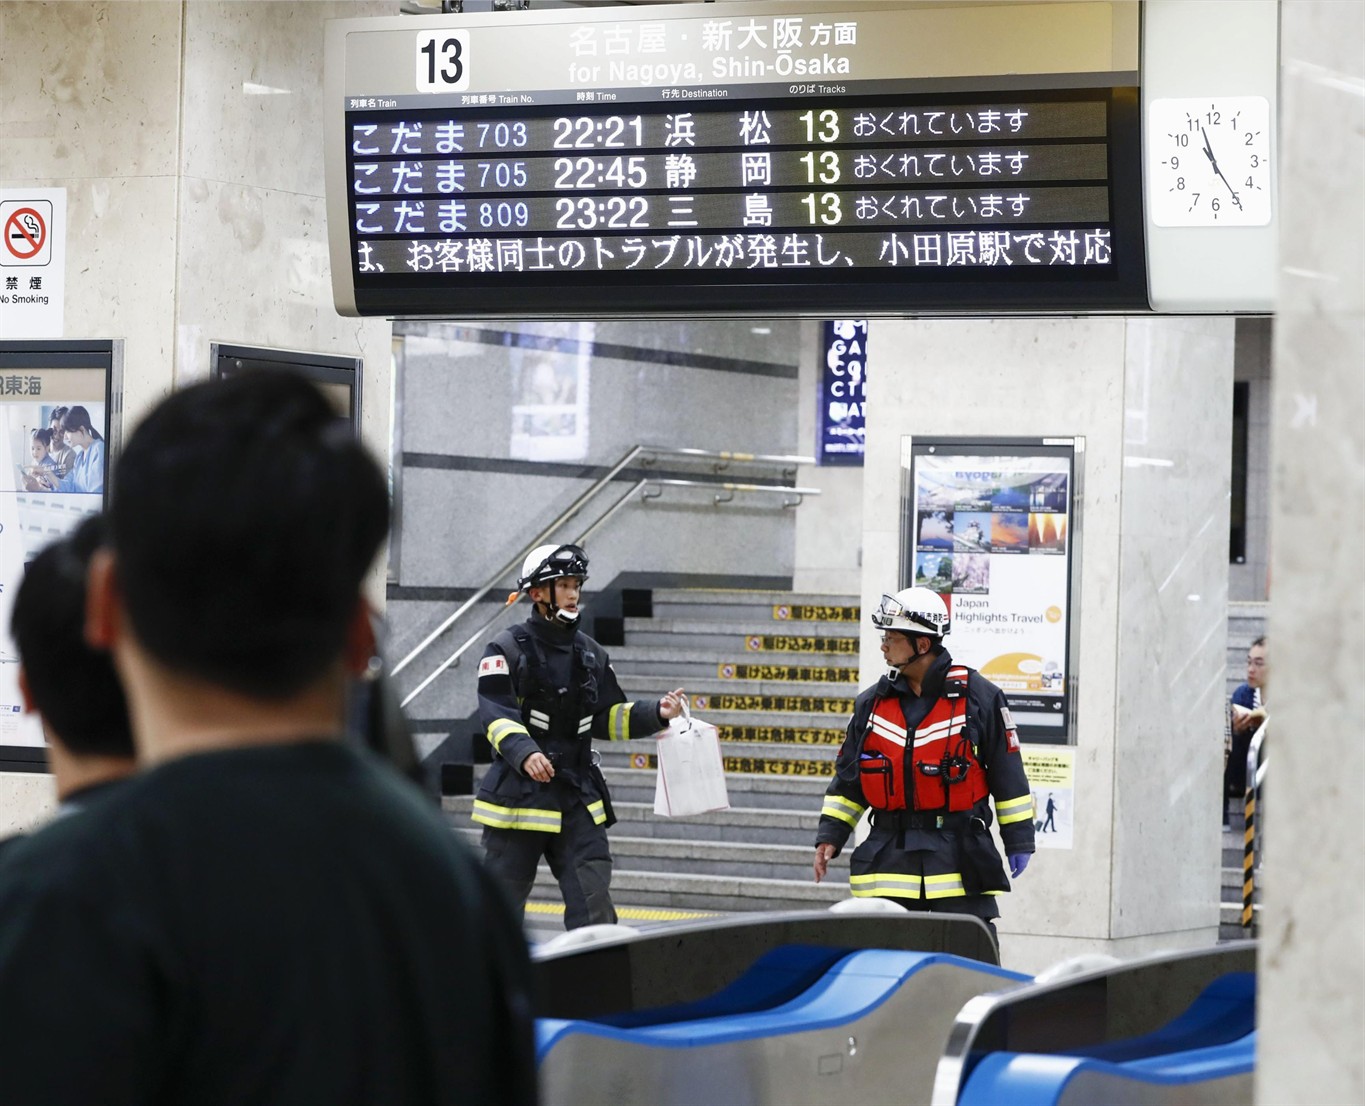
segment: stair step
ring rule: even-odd
[[[694,715],[724,731],[729,728],[742,727],[754,727],[765,730],[794,728],[804,733],[813,731],[828,732],[837,728],[841,738],[852,711],[835,709],[841,705],[838,699],[800,704],[786,702],[770,704],[768,709],[714,709],[708,697],[707,707],[694,709]],[[794,708],[799,705],[808,709],[772,709],[778,706]],[[724,699],[719,701],[733,704],[733,700]]]
[[[688,818],[670,818],[654,814],[652,802],[614,802],[618,825],[612,832],[629,836],[771,844],[805,845],[813,848],[819,809],[737,807]],[[444,796],[441,806],[450,824],[456,828],[469,826],[473,796]]]
[[[665,633],[671,635],[709,634],[726,636],[732,640],[734,635],[793,634],[804,636],[823,636],[858,639],[862,628],[858,622],[841,620],[788,622],[762,617],[741,617],[737,611],[734,620],[716,617],[684,617],[677,615],[647,619],[635,617],[625,617],[624,624],[627,642],[636,642],[636,633]]]
[[[694,629],[684,624],[682,628],[667,630],[657,629],[651,620],[626,619],[627,626],[636,625],[627,634],[628,647],[613,647],[612,656],[615,661],[620,648],[708,650],[716,658],[742,652],[756,656],[798,655],[812,659],[839,656],[856,659],[860,648],[860,637],[852,628],[831,632],[802,631],[799,635],[780,631],[775,632],[750,623],[714,624],[708,629]]]
[[[812,680],[791,681],[757,677],[744,679],[720,676],[718,665],[709,673],[688,685],[687,690],[691,695],[743,695],[750,696],[763,694],[848,698],[856,696],[858,690],[856,682],[831,682],[818,679]],[[620,686],[629,698],[646,698],[661,681],[657,676],[638,675],[633,671],[624,671],[613,662]],[[785,666],[799,668],[810,668],[818,666]]]
[[[812,880],[768,879],[726,875],[696,875],[680,873],[625,869],[618,865],[613,872],[611,891],[614,901],[647,907],[660,907],[727,912],[818,909],[850,897],[847,879],[828,879],[818,885]],[[531,897],[535,900],[554,900],[560,897],[559,887],[543,865],[538,871]]]
[[[709,664],[714,671],[721,664],[801,665],[858,668],[857,649],[845,653],[804,650],[776,650],[746,647],[747,639],[732,635],[719,661],[714,648],[702,648],[691,642],[678,642],[641,647],[635,644],[612,647],[610,651],[614,667],[624,667],[644,663],[675,661],[680,663],[697,662]],[[818,641],[827,639],[811,638],[802,640]]]
[[[824,791],[831,773],[827,770],[822,776],[803,776],[727,773],[727,790],[732,807],[787,810],[805,809],[810,811],[812,818],[818,818]],[[615,804],[630,803],[653,804],[656,786],[657,773],[652,770],[627,769],[603,769]]]
[[[1240,900],[1244,883],[1244,874],[1243,869],[1237,866],[1224,866],[1221,870],[1220,885],[1223,893],[1221,898],[1225,901]],[[1265,886],[1265,877],[1264,870],[1258,867],[1254,873],[1253,893],[1255,900],[1259,902]]]
[[[751,758],[726,758],[725,786],[730,798],[730,806],[813,811],[818,815],[824,791],[834,773],[834,759],[787,759],[780,756],[758,756]],[[635,768],[624,758],[615,762],[602,760],[602,775],[615,803],[654,803],[655,778],[659,775],[653,761],[654,751],[646,741],[636,741],[627,753],[637,759]],[[476,764],[474,771],[474,788],[477,792],[489,766]]]
[[[1241,927],[1242,905],[1241,900],[1234,901],[1224,900],[1220,905],[1220,936],[1223,940],[1256,936],[1259,931],[1262,906],[1258,903],[1253,904],[1253,919],[1250,931]]]
[[[801,657],[798,662],[773,659],[773,654],[764,655],[766,659],[717,659],[714,650],[701,660],[653,659],[623,660],[618,653],[612,653],[612,663],[619,676],[692,685],[712,685],[722,689],[740,683],[777,684],[784,688],[804,684],[856,689],[860,681],[860,670],[855,658],[830,658],[830,663],[824,663],[817,658]]]
[[[812,878],[813,847],[809,845],[788,845],[690,841],[620,835],[613,830],[610,839],[616,870],[671,872],[698,875],[708,874],[752,878],[785,879],[801,882]],[[847,882],[847,874],[849,850],[830,862],[831,878],[838,882]],[[458,831],[477,850],[479,843],[479,831],[476,826]]]
[[[656,610],[659,605],[696,602],[725,604],[737,606],[756,606],[766,608],[777,605],[818,606],[859,606],[859,596],[769,590],[664,588],[652,589],[652,599]]]
[[[805,744],[754,742],[732,742],[721,740],[720,745],[722,757],[726,762],[727,773],[752,773],[763,775],[828,777],[832,774],[838,746],[833,744]],[[629,743],[600,743],[596,745],[603,767],[638,769],[655,767],[656,745],[648,740]],[[739,760],[759,760],[775,762],[776,766],[745,768],[729,762]]]

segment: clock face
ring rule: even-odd
[[[1270,115],[1268,100],[1263,97],[1206,97],[1152,100],[1148,110],[1145,153],[1147,201],[1150,219],[1156,226],[1262,226],[1272,221]]]

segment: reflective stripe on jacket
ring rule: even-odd
[[[528,664],[517,638],[527,639],[522,627],[500,633],[486,648],[478,673],[479,718],[494,753],[493,763],[481,782],[471,816],[474,822],[496,829],[559,833],[562,828],[562,813],[568,803],[581,802],[597,825],[609,824],[609,796],[602,774],[591,762],[592,739],[622,740],[650,735],[665,727],[656,700],[627,701],[603,648],[585,633],[574,633],[561,642],[542,642],[546,672],[536,674],[543,661],[538,657]],[[541,784],[520,771],[527,757],[538,751],[547,754],[555,766],[556,778]],[[554,685],[577,689],[577,693],[556,702],[528,694],[534,684],[552,679]]]
[[[1001,691],[974,670],[954,666],[945,652],[926,676],[920,697],[915,696],[902,677],[884,678],[858,696],[821,810],[816,844],[829,843],[841,851],[862,815],[885,799],[869,781],[880,777],[862,770],[862,754],[868,751],[892,758],[902,753],[902,773],[895,783],[898,796],[915,795],[914,806],[882,806],[893,816],[903,811],[938,813],[958,812],[978,816],[986,826],[995,820],[1007,854],[1034,852],[1033,801],[1007,699]],[[959,836],[953,831],[934,827],[931,823],[906,827],[894,834],[906,862],[886,861],[874,875],[885,877],[914,875],[919,881],[861,879],[853,887],[854,894],[889,894],[894,885],[907,897],[927,897],[927,877],[945,877],[932,887],[934,897],[952,895],[953,878],[962,879],[956,850],[945,843]],[[932,797],[917,778],[915,788],[906,788],[907,763],[943,768],[945,757],[967,761],[962,782],[947,784],[949,799],[945,804],[943,777],[913,772],[937,790]],[[956,672],[966,672],[965,694],[953,696]],[[905,732],[906,711],[916,723],[904,746],[895,739]],[[992,818],[989,800],[993,799],[997,818]],[[930,863],[929,857],[942,851],[942,857]]]
[[[943,692],[911,736],[907,731],[905,715],[898,697],[876,698],[859,754],[858,769],[863,794],[870,806],[876,810],[967,811],[988,794],[988,782],[966,730],[968,670],[958,665],[947,670]]]

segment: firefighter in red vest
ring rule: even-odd
[[[871,621],[883,632],[881,650],[891,671],[858,696],[824,801],[816,841],[815,882],[825,877],[829,860],[838,855],[864,811],[871,810],[871,831],[851,856],[850,890],[855,897],[887,897],[910,910],[968,913],[989,921],[999,916],[996,898],[1010,887],[990,830],[992,797],[1011,877],[1022,875],[1035,848],[1032,797],[1005,694],[974,670],[955,664],[941,642],[949,630],[949,612],[943,599],[929,588],[913,587],[883,598]]]

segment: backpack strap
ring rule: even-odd
[[[964,666],[955,665],[949,668],[945,676],[944,685],[944,697],[951,699],[966,697],[969,675],[969,670]]]

